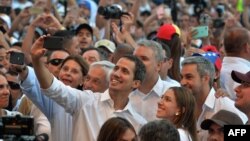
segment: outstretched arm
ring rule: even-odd
[[[49,88],[52,83],[53,79],[53,76],[45,66],[41,58],[45,54],[46,50],[46,49],[43,48],[44,40],[47,37],[45,36],[41,36],[41,37],[37,39],[33,45],[32,44],[31,53],[32,63],[38,80],[41,88],[45,89]]]

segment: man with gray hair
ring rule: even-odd
[[[213,64],[208,60],[201,56],[193,56],[191,57],[186,57],[182,63],[181,75],[182,77],[181,81],[181,85],[191,90],[196,100],[197,106],[197,120],[198,140],[201,141],[207,140],[208,135],[206,130],[202,130],[200,126],[202,121],[208,118],[210,118],[216,113],[220,110],[225,109],[234,113],[235,113],[246,123],[247,119],[246,115],[239,111],[234,105],[234,101],[233,101],[227,97],[222,97],[216,98],[215,95],[215,91],[213,87],[212,88],[215,75],[215,69]]]
[[[174,86],[180,86],[173,83],[170,83],[161,79],[159,75],[159,71],[162,65],[162,62],[164,58],[162,52],[162,46],[158,43],[154,41],[150,40],[141,40],[137,43],[138,47],[134,49],[134,55],[138,57],[144,64],[146,68],[146,73],[145,78],[141,85],[138,89],[134,91],[130,94],[130,98],[133,106],[139,114],[141,114],[146,120],[151,121],[156,119],[157,103],[166,90],[171,87]],[[150,105],[150,109],[146,107]]]
[[[89,68],[89,70],[86,77],[83,86],[85,91],[86,90],[92,90],[94,92],[105,92],[105,90],[107,90],[109,85],[110,75],[115,65],[113,63],[103,60],[105,61],[100,61],[92,63]]]

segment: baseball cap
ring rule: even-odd
[[[173,35],[176,34],[180,36],[181,32],[180,34],[180,30],[176,25],[172,24],[166,24],[162,25],[162,26],[158,28],[157,34],[157,38],[168,40],[171,40]]]
[[[115,53],[114,52],[116,48],[115,44],[113,44],[115,43],[111,41],[106,39],[101,39],[103,40],[99,40],[99,41],[95,43],[94,47],[99,48],[100,47],[104,47],[110,51],[111,53]]]
[[[77,0],[78,5],[80,6],[84,6],[85,7],[90,11],[91,11],[91,5],[89,1],[85,0]]]
[[[220,70],[222,66],[222,62],[219,54],[218,53],[207,51],[209,52],[198,54],[200,53],[195,53],[191,56],[202,56],[207,59],[212,63],[214,64],[217,70]]]
[[[205,45],[207,46],[203,46],[201,49],[207,52],[210,52],[208,51],[212,52],[219,53],[219,52],[215,46],[211,45]]]
[[[218,124],[219,126],[230,125],[242,125],[243,123],[240,117],[236,114],[226,110],[221,110],[219,111],[209,119],[205,119],[201,124],[201,128],[205,130],[208,130],[210,126],[214,123]]]
[[[88,24],[86,23],[82,23],[84,24],[81,24],[77,27],[75,31],[75,35],[77,35],[80,31],[82,29],[87,29],[91,34],[93,37],[93,31],[92,27]]]
[[[231,72],[231,76],[233,80],[239,83],[244,83],[242,82],[250,83],[250,71],[249,71],[246,73],[245,74],[237,71],[232,70],[234,71]]]
[[[0,15],[0,19],[7,24],[7,25],[10,30],[11,26],[11,20],[9,16],[5,14],[1,13]]]

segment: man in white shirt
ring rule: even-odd
[[[244,122],[248,121],[246,115],[239,111],[234,105],[234,101],[233,101],[227,97],[223,97],[215,98],[215,91],[213,87],[212,88],[215,75],[215,69],[213,64],[208,60],[201,56],[193,56],[191,57],[186,57],[182,63],[182,68],[181,73],[182,77],[181,81],[181,85],[190,89],[192,92],[196,100],[197,106],[197,119],[198,141],[202,141],[207,139],[207,131],[203,130],[202,130],[200,126],[202,121],[208,118],[210,118],[217,112],[222,109],[224,109],[232,112],[237,114],[242,120]]]
[[[154,41],[148,40],[142,40],[138,42],[138,47],[135,49],[134,54],[136,56],[143,62],[146,68],[146,75],[144,80],[139,88],[131,93],[130,96],[131,101],[133,106],[139,114],[141,114],[147,121],[151,121],[156,119],[157,103],[160,99],[161,97],[167,89],[173,86],[179,86],[174,83],[170,83],[161,79],[159,75],[159,72],[162,65],[163,58],[162,49],[163,51],[162,46],[158,43]]]
[[[128,98],[129,93],[140,86],[140,84],[144,77],[146,72],[145,67],[141,61],[134,56],[124,56],[118,61],[111,74],[110,79],[109,89],[102,94],[98,93],[94,93],[90,91],[82,91],[66,86],[52,75],[44,65],[41,60],[41,58],[45,51],[43,47],[44,40],[45,36],[41,36],[33,45],[31,51],[32,60],[35,72],[38,79],[43,92],[46,95],[55,101],[63,107],[66,111],[72,115],[73,121],[73,134],[72,141],[77,141],[81,140],[88,141],[92,141],[96,140],[99,131],[104,122],[111,117],[119,116],[124,118],[131,122],[131,123],[135,128],[138,131],[141,126],[146,123],[146,120],[136,113],[132,107]]]
[[[229,30],[225,32],[224,39],[224,48],[226,55],[223,59],[222,64],[222,66],[220,76],[220,82],[221,88],[225,89],[226,91],[229,95],[231,99],[235,100],[236,98],[236,94],[234,90],[239,84],[234,81],[231,77],[231,74],[232,70],[236,70],[242,73],[245,73],[250,70],[250,42],[250,34],[248,30],[244,28],[240,27],[241,28],[238,27],[230,29]]]

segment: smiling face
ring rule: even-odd
[[[113,90],[121,91],[126,92],[131,92],[133,89],[138,87],[135,83],[139,80],[134,80],[135,64],[135,63],[125,58],[121,58],[117,63],[112,72],[110,77],[110,81],[109,88]]]
[[[249,97],[250,91],[250,84],[246,83],[244,85],[244,83],[235,88],[236,95],[235,106],[243,112],[245,113],[249,113],[250,111],[250,95]]]
[[[84,89],[87,90],[92,90],[94,92],[104,92],[108,87],[109,82],[107,80],[107,76],[105,70],[101,67],[103,66],[94,66],[90,67],[87,75],[84,82]]]
[[[204,78],[201,78],[197,70],[197,65],[195,64],[187,64],[182,67],[181,73],[182,77],[181,81],[181,85],[191,90],[195,97],[196,96],[201,92],[204,85],[208,85]]]
[[[159,118],[167,119],[173,122],[174,122],[175,117],[176,119],[176,114],[179,115],[180,109],[177,104],[176,98],[173,90],[172,89],[168,89],[170,90],[167,90],[158,103],[158,107],[156,116]]]
[[[59,79],[66,85],[68,85],[72,87],[72,88],[76,88],[83,83],[84,75],[82,73],[81,68],[79,64],[73,60],[67,60],[63,65],[59,73]]]

